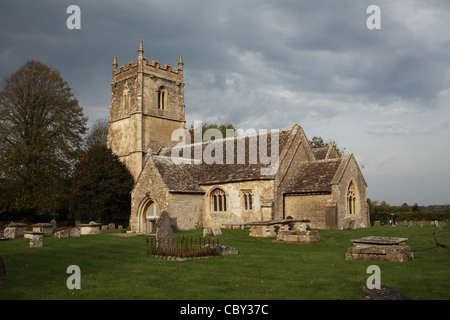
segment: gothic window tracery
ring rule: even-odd
[[[211,203],[211,207],[212,211],[219,212],[226,211],[227,209],[227,201],[225,192],[221,189],[217,188],[211,193],[210,197]]]
[[[356,194],[355,189],[353,183],[350,183],[347,194],[347,210],[348,214],[352,214],[351,215],[356,213]]]

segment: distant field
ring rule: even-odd
[[[48,236],[44,236],[44,248],[28,248],[28,240],[22,238],[0,242],[0,255],[4,261],[6,269],[6,280],[0,291],[0,299],[65,299],[97,299],[232,300],[298,300],[302,299],[319,300],[356,300],[363,297],[361,287],[370,275],[365,272],[370,265],[378,265],[381,270],[381,284],[392,288],[413,299],[434,300],[450,300],[450,249],[438,248],[414,252],[415,260],[407,262],[347,261],[345,255],[348,247],[352,246],[351,240],[365,236],[405,237],[409,239],[408,244],[414,250],[432,247],[435,243],[432,236],[434,231],[439,242],[450,245],[450,229],[440,230],[434,227],[374,227],[365,229],[340,231],[336,230],[320,230],[321,242],[307,245],[299,244],[273,243],[274,238],[251,238],[248,230],[222,230],[223,235],[219,237],[221,243],[239,249],[239,254],[206,259],[180,262],[153,259],[146,256],[146,235],[126,238],[102,234],[62,240]],[[69,276],[66,272],[69,265],[78,265],[81,271],[81,290],[69,290],[65,283]],[[201,237],[202,230],[175,233],[176,237],[187,236]]]

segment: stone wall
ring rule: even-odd
[[[202,186],[205,191],[204,201],[205,215],[204,213],[203,227],[221,227],[223,223],[236,222],[243,222],[262,221],[268,218],[273,219],[272,211],[273,195],[273,180],[262,180],[260,181],[249,181],[232,183],[210,186]],[[225,192],[227,201],[227,210],[220,212],[214,212],[211,204],[210,193],[218,187]],[[245,210],[243,191],[252,193],[252,210]]]
[[[275,184],[275,198],[274,219],[284,219],[288,216],[283,208],[284,207],[283,200],[283,194],[285,191],[287,186],[292,182],[291,180],[296,176],[296,172],[299,170],[300,166],[303,161],[310,161],[315,160],[303,129],[299,126],[297,126],[295,135],[293,135],[291,140],[285,146],[290,148],[286,152],[281,154],[279,158],[284,160],[280,164],[279,170],[274,182]]]
[[[131,194],[131,207],[130,226],[133,231],[139,232],[143,232],[145,219],[144,214],[144,210],[149,201],[154,201],[158,206],[160,212],[166,210],[170,217],[169,202],[169,193],[159,174],[152,163],[147,163],[147,170],[143,170],[140,177],[136,183]],[[153,161],[149,156],[145,161]]]
[[[355,228],[366,227],[370,227],[370,220],[367,202],[366,188],[367,186],[365,181],[354,157],[352,154],[345,154],[343,161],[342,168],[338,169],[336,176],[340,178],[339,181],[331,181],[334,182],[339,182],[332,187],[333,201],[337,207],[337,228],[342,229],[344,225],[344,219],[350,219],[355,220]],[[351,183],[353,183],[356,193],[356,212],[349,215],[347,201],[348,189]],[[345,157],[349,157],[349,159],[345,159]],[[342,169],[341,172],[338,171]]]
[[[176,193],[171,193],[169,197],[169,207],[168,211],[170,218],[175,220],[177,228],[181,230],[189,230],[201,228],[203,227],[203,218],[204,194]]]
[[[324,229],[328,228],[326,217],[326,206],[328,202],[331,198],[331,194],[325,194],[321,195],[285,195],[285,213],[286,217],[290,216],[294,219],[307,219],[311,220],[311,228],[318,229]]]

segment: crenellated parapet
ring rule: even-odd
[[[111,99],[109,123],[108,145],[127,165],[135,177],[139,174],[142,167],[143,160],[148,149],[157,150],[162,146],[170,147],[177,144],[170,139],[173,131],[180,128],[184,128],[185,116],[183,70],[183,60],[180,55],[177,68],[169,64],[162,64],[158,61],[145,58],[142,39],[139,43],[137,60],[132,60],[127,64],[119,67],[117,57],[113,58],[112,69]]]

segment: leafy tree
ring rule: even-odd
[[[20,69],[2,81],[0,95],[0,177],[7,181],[9,195],[2,198],[9,199],[7,204],[3,203],[3,208],[30,211],[37,213],[55,212],[67,193],[65,186],[67,180],[71,175],[76,159],[75,155],[82,143],[82,137],[86,130],[85,126],[87,121],[83,114],[83,110],[74,96],[67,82],[63,79],[58,71],[36,60],[29,60]]]
[[[420,212],[421,210],[418,204],[416,203],[412,206],[411,211],[414,212]]]
[[[205,122],[206,123],[202,123],[202,138],[203,140],[205,136],[205,132],[210,129],[217,129],[221,132],[222,136],[222,138],[226,138],[230,136],[228,135],[227,134],[227,129],[229,129],[236,130],[233,124],[227,122],[220,125],[214,124],[209,124]],[[194,128],[192,124],[189,130],[191,137],[191,143],[194,143],[194,131],[198,128]]]
[[[318,148],[329,147],[330,145],[334,145],[337,151],[339,156],[341,156],[344,154],[345,148],[342,148],[338,147],[337,142],[334,140],[327,140],[329,141],[325,143],[322,137],[319,137],[315,136],[309,141],[311,148]]]
[[[103,144],[93,144],[87,151],[76,166],[72,184],[73,188],[71,204],[72,211],[76,220],[93,220],[108,223],[112,221],[121,220],[129,218],[131,203],[131,197],[130,193],[133,187],[134,183],[133,177],[127,168],[112,151]]]
[[[85,141],[86,145],[86,148],[88,148],[94,144],[102,144],[107,145],[108,125],[108,120],[104,118],[102,119],[97,119],[93,125],[94,126],[90,129]]]

